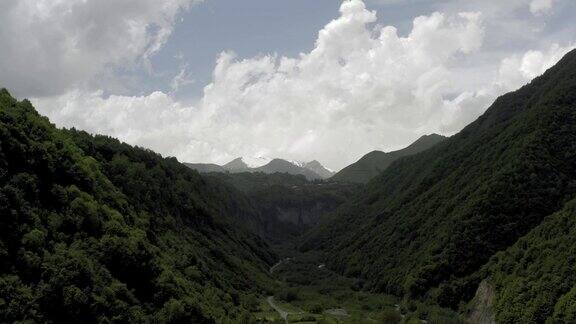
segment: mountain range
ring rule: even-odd
[[[334,172],[326,168],[319,162],[315,160],[310,162],[298,162],[279,159],[266,160],[261,158],[259,162],[268,162],[262,165],[250,165],[244,161],[244,158],[237,158],[223,165],[204,163],[183,163],[187,166],[201,173],[205,173],[218,172],[222,173],[261,172],[268,174],[277,173],[285,173],[293,175],[304,175],[308,180],[325,179],[338,182],[363,184],[375,177],[383,171],[393,162],[400,158],[418,153],[426,150],[443,141],[446,137],[436,134],[430,134],[421,137],[407,147],[396,151],[389,152],[373,151],[365,155],[356,162],[346,167],[338,172]]]
[[[185,163],[185,165],[201,173],[218,172],[228,172],[232,173],[251,172],[260,172],[268,174],[277,173],[285,173],[293,175],[303,175],[309,180],[326,179],[332,176],[335,173],[326,168],[316,160],[309,162],[294,162],[281,159],[273,159],[268,161],[264,159],[259,159],[268,163],[261,165],[250,165],[245,162],[245,158],[239,157],[221,166],[216,164],[194,163]]]

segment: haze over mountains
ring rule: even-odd
[[[268,159],[262,158],[256,159],[252,159],[250,164],[246,162],[246,158],[239,157],[221,166],[215,164],[193,163],[184,163],[189,167],[202,173],[213,172],[229,172],[233,173],[250,172],[262,172],[267,174],[278,173],[286,173],[294,175],[304,175],[308,180],[327,179],[335,173],[326,168],[317,161],[305,162],[300,162],[288,161],[281,159]]]

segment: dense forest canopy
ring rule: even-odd
[[[543,222],[509,248],[496,254],[484,268],[481,275],[495,292],[493,307],[496,313],[495,320],[499,323],[543,323],[549,321],[553,323],[576,323],[576,274],[574,270],[576,259],[576,200],[572,200],[566,204],[562,210],[545,218]]]

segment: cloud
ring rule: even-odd
[[[312,51],[293,58],[268,55],[240,60],[231,52],[223,52],[218,59],[211,83],[205,87],[204,96],[195,108],[189,107],[186,114],[165,95],[158,93],[132,100],[116,96],[100,100],[97,93],[84,96],[77,93],[62,99],[56,105],[40,100],[39,107],[56,107],[67,104],[63,109],[45,109],[49,116],[63,125],[79,125],[83,128],[117,136],[132,143],[145,145],[165,153],[173,153],[185,160],[222,162],[239,155],[278,157],[305,160],[317,158],[335,168],[342,167],[368,151],[378,147],[400,146],[422,134],[461,127],[457,117],[449,116],[463,113],[456,102],[447,101],[445,97],[454,91],[453,77],[447,66],[455,57],[473,52],[481,46],[483,37],[480,13],[464,13],[448,16],[438,13],[415,18],[411,34],[402,38],[391,25],[374,31],[372,27],[377,13],[366,9],[362,0],[345,1],[340,8],[340,17],[330,22],[319,32],[315,47]],[[163,127],[173,136],[180,136],[177,142],[165,136],[155,138],[144,133],[150,127],[157,137]],[[175,114],[177,118],[156,121],[155,116],[162,112],[167,115]],[[169,107],[163,110],[154,104],[162,104]],[[179,144],[178,150],[174,151],[174,142]]]
[[[341,16],[328,24],[319,32],[315,48],[297,58],[279,57],[272,55],[240,60],[230,53],[223,53],[217,62],[213,82],[206,87],[200,106],[209,129],[218,129],[219,136],[225,137],[217,143],[235,154],[249,153],[251,148],[243,149],[243,143],[258,143],[257,154],[303,160],[316,158],[335,168],[340,168],[374,148],[399,147],[425,133],[459,129],[460,125],[452,124],[459,119],[447,115],[459,114],[465,111],[446,104],[446,97],[454,91],[453,75],[447,66],[457,57],[473,52],[481,46],[483,38],[480,13],[464,13],[448,16],[438,12],[414,19],[412,31],[405,37],[400,37],[394,27],[389,26],[373,31],[372,25],[376,20],[376,12],[367,10],[362,1],[345,1],[341,7]],[[226,146],[226,138],[242,140]]]
[[[539,15],[548,13],[552,8],[553,4],[553,0],[532,0],[530,3],[530,11],[535,15]]]
[[[402,37],[393,26],[376,27],[376,12],[368,10],[361,0],[352,0],[342,3],[339,16],[320,30],[313,50],[295,57],[287,57],[271,54],[241,59],[230,51],[223,52],[217,59],[211,82],[205,87],[202,98],[192,105],[179,104],[170,94],[155,92],[145,96],[104,96],[102,91],[73,90],[62,96],[38,98],[33,100],[39,109],[59,125],[112,135],[130,143],[151,148],[163,154],[176,156],[183,161],[224,163],[238,156],[255,157],[277,157],[295,160],[318,160],[334,169],[342,168],[373,149],[400,149],[421,135],[436,132],[446,134],[455,133],[482,113],[499,94],[516,89],[554,64],[571,48],[554,44],[547,50],[533,50],[510,56],[501,61],[490,57],[491,65],[482,66],[482,71],[464,69],[483,45],[486,34],[482,15],[475,12],[435,13],[415,18],[411,31]],[[188,78],[185,64],[173,81],[173,92],[182,86]],[[483,81],[467,83],[470,78]]]
[[[88,92],[76,90],[61,96],[34,99],[34,104],[60,126],[69,128],[74,127],[96,133],[112,135],[132,144],[152,148],[167,155],[176,156],[188,156],[192,154],[189,150],[198,146],[194,139],[194,133],[189,123],[194,117],[194,108],[177,103],[167,94],[160,92],[154,92],[145,96],[118,96],[114,95],[104,98],[102,91]]]
[[[503,60],[500,66],[498,78],[496,85],[502,90],[499,92],[504,92],[514,90],[525,84],[534,78],[542,74],[556,63],[566,54],[576,46],[572,45],[563,47],[557,44],[553,44],[547,51],[531,50],[521,55],[514,55]]]
[[[152,0],[3,0],[0,4],[0,20],[3,26],[0,30],[0,43],[2,47],[0,54],[0,84],[8,85],[16,95],[35,96],[44,96],[61,94],[68,90],[82,86],[96,76],[114,68],[138,65],[149,66],[148,59],[161,48],[172,31],[175,18],[180,11],[187,8],[194,0],[169,0],[160,2]]]
[[[176,93],[181,90],[181,88],[191,84],[195,83],[195,81],[187,70],[188,70],[188,65],[184,64],[180,69],[178,73],[173,78],[170,84],[171,89],[171,93]]]

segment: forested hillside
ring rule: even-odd
[[[446,137],[436,134],[432,134],[423,136],[407,147],[403,149],[391,152],[373,151],[365,155],[358,161],[346,167],[330,178],[331,181],[355,183],[367,183],[389,167],[393,162],[403,157],[413,155],[426,150],[443,141]]]
[[[341,207],[329,221],[313,232],[303,244],[302,250],[322,249],[329,267],[362,280],[366,289],[431,300],[443,305],[454,307],[471,299],[482,277],[480,270],[496,252],[507,248],[540,224],[546,217],[561,209],[576,194],[576,51],[572,51],[554,67],[519,90],[498,98],[485,114],[458,134],[420,154],[396,161],[382,174],[368,184],[366,190]],[[508,311],[520,313],[523,306],[544,301],[555,304],[555,297],[548,299],[541,293],[563,277],[541,269],[539,282],[547,285],[530,287],[529,279],[522,279],[522,272],[518,270],[519,280],[513,276],[495,275],[497,284],[506,290],[498,292],[497,308],[501,319],[510,319],[504,309],[514,304],[516,308]],[[529,298],[519,282],[535,290]],[[556,305],[558,309],[571,302],[569,295],[563,299],[564,304]],[[565,291],[571,280],[560,289]]]
[[[241,321],[258,302],[255,297],[271,287],[265,271],[276,259],[263,240],[233,224],[241,217],[257,217],[247,199],[234,190],[208,181],[173,158],[164,158],[150,151],[123,144],[114,139],[101,136],[94,137],[83,132],[58,130],[44,117],[40,116],[28,101],[17,102],[6,90],[0,90],[0,322],[28,321],[61,323],[70,322],[212,322]]]

